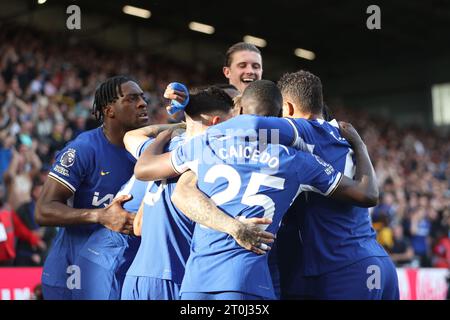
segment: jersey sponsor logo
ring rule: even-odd
[[[64,176],[70,176],[69,173],[68,169],[62,167],[58,165],[55,165],[54,169],[53,167],[53,171],[54,171]]]
[[[92,201],[92,205],[98,207],[102,205],[105,207],[111,203],[114,197],[114,195],[112,194],[108,194],[101,198],[98,197],[100,197],[100,193],[98,192],[94,192],[94,195]]]
[[[60,160],[60,163],[62,166],[67,168],[72,166],[73,165],[75,161],[76,151],[75,149],[69,148],[62,156]]]
[[[110,174],[110,171],[105,171],[101,170],[100,173],[101,176],[104,176]]]

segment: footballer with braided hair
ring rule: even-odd
[[[96,89],[93,107],[93,113],[97,120],[102,121],[102,125],[95,129],[84,132],[66,145],[57,155],[36,207],[36,221],[43,226],[60,226],[59,230],[45,263],[42,278],[44,299],[119,299],[121,284],[120,276],[110,271],[116,261],[113,257],[118,255],[117,243],[113,243],[111,234],[132,235],[134,215],[124,210],[122,204],[130,199],[129,194],[113,198],[120,188],[132,176],[135,160],[124,147],[123,138],[127,131],[139,128],[148,124],[147,102],[139,85],[126,76],[116,76],[106,80]]]

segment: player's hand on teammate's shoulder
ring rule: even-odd
[[[182,122],[177,123],[173,125],[173,127],[175,130],[180,129],[186,129],[186,122],[182,121]]]
[[[237,220],[241,222],[236,232],[232,235],[236,242],[242,247],[257,254],[264,254],[272,248],[266,244],[270,244],[274,242],[275,237],[272,233],[262,230],[262,226],[263,227],[272,223],[272,220],[265,218],[247,218],[240,216]]]
[[[182,134],[184,131],[179,128],[175,127],[165,130],[158,134],[157,138],[156,139],[157,141],[162,143],[165,142],[169,142],[174,136]]]
[[[351,144],[353,145],[361,143],[363,143],[362,139],[354,127],[349,123],[341,121],[339,121],[340,132],[343,138],[344,137]]]
[[[121,195],[113,200],[112,203],[105,208],[100,211],[98,218],[98,222],[113,231],[119,232],[125,234],[133,234],[133,223],[135,215],[130,213],[123,209],[123,203],[132,199],[131,195]]]
[[[174,124],[173,127],[170,128],[171,131],[172,129],[172,137],[181,135],[186,132],[186,123],[184,122],[179,122],[181,123]]]

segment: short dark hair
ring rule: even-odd
[[[263,116],[279,116],[282,109],[282,105],[283,101],[281,93],[277,86],[274,82],[267,80],[258,80],[249,84],[243,92],[240,102],[245,114],[255,114]]]
[[[210,115],[216,112],[220,112],[227,113],[233,108],[233,101],[229,95],[223,90],[214,86],[201,89],[194,89],[190,91],[190,99],[185,109],[186,114],[187,114],[191,117],[196,117],[202,114],[208,114]]]
[[[112,103],[119,98],[119,95],[123,96],[121,88],[122,84],[133,80],[126,76],[121,75],[119,76],[112,77],[106,80],[98,86],[95,92],[92,113],[97,121],[103,121],[103,110],[108,104]]]
[[[239,91],[234,85],[226,83],[221,83],[223,84],[214,84],[214,86],[223,90],[233,99],[241,93]]]
[[[235,52],[244,51],[250,51],[255,52],[261,55],[260,51],[255,45],[243,42],[240,42],[233,45],[227,50],[225,58],[225,62],[224,66],[226,67],[230,67],[232,62],[232,57]]]
[[[287,73],[282,76],[278,82],[278,86],[283,95],[287,95],[297,103],[301,107],[303,112],[310,112],[316,114],[323,112],[323,101],[322,84],[320,78],[309,72],[304,70],[302,70],[292,73]]]

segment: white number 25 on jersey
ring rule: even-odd
[[[268,218],[272,219],[275,211],[275,204],[271,198],[266,195],[261,194],[257,194],[259,190],[260,186],[265,186],[283,191],[285,179],[278,177],[256,172],[253,172],[247,187],[241,199],[241,203],[248,206],[262,206],[264,209],[264,218]],[[228,185],[226,189],[212,196],[211,198],[217,206],[219,206],[228,202],[235,198],[239,193],[242,182],[239,173],[232,167],[228,165],[215,165],[208,170],[205,175],[204,181],[208,183],[214,183],[219,178],[224,178],[228,180]],[[269,225],[260,225],[262,229],[266,229]]]

